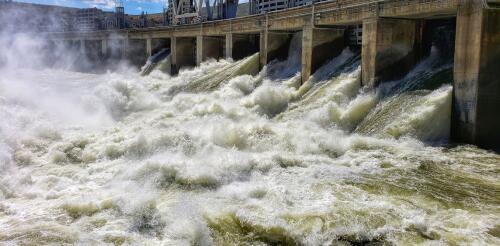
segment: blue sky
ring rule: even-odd
[[[115,4],[115,0],[15,0],[13,1],[21,2],[36,3],[40,4],[57,5],[70,7],[85,8],[96,7],[105,10],[110,11],[114,9]],[[158,13],[162,12],[163,8],[168,0],[122,0],[125,8],[125,12],[129,14],[139,14],[143,11],[149,13]],[[239,0],[239,4],[240,3],[248,2],[248,0]],[[211,4],[214,0],[210,0]]]
[[[56,5],[72,7],[83,8],[96,7],[105,10],[113,10],[115,5],[115,0],[14,0],[20,2],[25,2],[43,4]],[[167,0],[122,0],[125,8],[125,12],[129,14],[139,14],[143,11],[149,13],[158,13],[162,11],[164,5]]]

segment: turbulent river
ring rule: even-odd
[[[54,245],[69,244],[92,245],[403,245],[413,244],[434,245],[500,245],[500,155],[471,146],[448,144],[452,95],[450,62],[440,61],[436,50],[401,80],[386,82],[374,91],[360,87],[360,57],[358,52],[348,49],[318,70],[310,80],[300,86],[300,59],[292,49],[288,60],[272,63],[258,72],[258,53],[239,61],[210,61],[172,77],[155,70],[149,76],[126,70],[101,74],[91,74],[52,69],[5,68],[0,71],[0,239],[3,244]]]

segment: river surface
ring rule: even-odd
[[[448,144],[451,106],[450,66],[436,63],[432,57],[425,60],[403,79],[386,83],[377,90],[360,88],[359,54],[346,48],[341,55],[325,65],[304,85],[300,86],[300,60],[291,57],[286,61],[274,62],[254,76],[258,65],[258,54],[237,62],[209,61],[194,69],[181,71],[175,78],[156,70],[144,77],[133,71],[110,72],[99,75],[52,69],[2,68],[0,80],[0,242],[7,245],[103,245],[471,245],[500,245],[500,155],[471,146]]]

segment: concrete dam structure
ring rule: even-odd
[[[476,0],[387,0],[377,1],[355,0],[338,0],[317,3],[311,5],[239,18],[188,25],[107,31],[48,33],[47,37],[55,42],[63,42],[81,50],[88,57],[97,61],[103,61],[111,57],[130,60],[132,64],[143,65],[148,57],[161,50],[170,49],[171,74],[175,74],[182,68],[193,67],[208,59],[230,58],[238,60],[258,52],[261,68],[274,59],[285,60],[293,35],[299,34],[302,38],[301,73],[303,83],[325,62],[337,56],[347,46],[361,50],[362,86],[375,87],[385,81],[401,78],[424,57],[429,55],[432,45],[437,46],[454,59],[453,82],[452,138],[458,142],[474,144],[485,148],[500,149],[500,115],[498,111],[500,103],[500,9],[496,1]],[[352,41],[349,37],[358,26],[361,44]]]

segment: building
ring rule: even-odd
[[[11,29],[17,31],[67,31],[72,30],[75,17],[78,9],[58,6],[35,4],[16,2],[9,0],[0,0],[0,24],[1,22],[0,29]]]
[[[274,11],[280,10],[293,7],[297,7],[301,6],[308,5],[319,2],[328,1],[326,0],[250,0],[250,14],[259,14]]]
[[[126,24],[125,13],[124,9],[123,2],[120,0],[117,4],[115,8],[115,13],[116,24],[116,28],[121,29],[126,28]]]
[[[12,0],[0,0],[0,30],[8,28],[19,31],[43,31],[56,32],[77,31],[84,32],[100,30],[107,30],[129,28],[142,28],[195,23],[210,20],[225,19],[248,15],[250,3],[245,3],[238,5],[238,0],[218,0],[213,2],[213,6],[200,8],[200,0],[169,0],[169,7],[163,9],[162,13],[149,14],[144,12],[139,15],[129,15],[125,14],[122,1],[118,1],[114,11],[106,11],[96,8],[86,8],[82,9],[57,6],[16,2]],[[177,10],[177,18],[175,18],[173,7],[174,5],[178,6]]]
[[[289,0],[251,0],[253,9],[252,10],[252,14],[257,14],[284,9],[288,8],[289,4]]]
[[[167,20],[166,22],[170,25],[177,25],[197,23],[214,20],[227,19],[238,17],[242,13],[247,13],[244,15],[248,15],[248,11],[239,11],[240,9],[239,0],[215,0],[210,3],[212,1],[196,0],[169,0],[168,3],[169,8],[166,10],[165,15]],[[248,10],[247,4],[244,4],[245,8]]]
[[[105,11],[95,8],[88,8],[82,9],[49,5],[33,4],[29,3],[17,2],[10,0],[0,0],[0,24],[0,29],[5,29],[9,28],[16,31],[89,31],[111,29],[126,28],[126,17],[122,8],[117,7],[115,12]]]
[[[95,8],[88,8],[86,9],[80,9],[77,11],[76,18],[75,29],[78,31],[87,31],[98,30],[103,29],[103,23],[104,15],[102,10]]]

